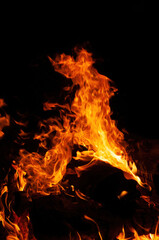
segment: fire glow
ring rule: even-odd
[[[111,119],[110,99],[115,93],[117,89],[113,87],[112,81],[107,77],[101,74],[93,67],[94,61],[91,54],[84,49],[80,50],[76,50],[77,58],[63,54],[56,57],[54,61],[49,57],[50,62],[53,66],[55,71],[72,80],[72,85],[64,89],[67,93],[65,100],[65,104],[53,103],[48,101],[43,104],[43,111],[49,111],[58,110],[59,117],[47,119],[39,122],[40,129],[40,133],[35,134],[34,139],[38,140],[39,146],[37,152],[29,152],[25,149],[21,148],[19,152],[19,157],[13,161],[12,166],[15,169],[14,178],[18,191],[24,191],[30,199],[34,194],[45,195],[60,195],[62,190],[67,193],[66,187],[70,183],[64,183],[63,178],[67,175],[77,175],[79,178],[83,172],[100,162],[108,164],[122,171],[125,178],[135,180],[142,188],[144,184],[137,172],[137,167],[131,156],[127,152],[123,134],[117,127],[115,121]],[[6,181],[1,187],[1,202],[0,219],[8,234],[7,239],[26,240],[35,239],[35,237],[29,233],[30,219],[28,213],[19,220],[14,211],[10,207],[7,198],[9,194]],[[153,234],[150,233],[146,236],[140,236],[133,229],[134,239],[151,239],[155,240],[159,239],[157,231]],[[98,223],[89,216],[84,215],[85,219],[94,223],[97,228],[99,239],[103,239]],[[77,196],[85,201],[90,199],[71,185],[72,190]],[[4,126],[0,126],[1,133],[4,127],[9,125],[9,117],[7,114],[4,122],[4,118],[0,122],[4,123]],[[116,239],[130,239],[125,237],[124,228]],[[69,239],[96,239],[90,237],[84,238],[78,231],[76,238]],[[73,160],[77,162],[75,168],[69,168],[69,163]],[[77,150],[75,157],[72,153],[74,146],[79,146],[81,150]],[[125,196],[128,192],[124,191],[118,196],[119,199]],[[6,206],[10,213],[7,217],[5,208]],[[1,101],[1,107],[5,103]],[[2,199],[6,199],[4,204]],[[69,97],[73,95],[72,99]]]

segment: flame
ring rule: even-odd
[[[16,214],[13,210],[14,209],[10,209],[10,204],[12,203],[8,203],[8,187],[5,185],[4,185],[1,190],[0,195],[0,222],[1,222],[3,227],[5,228],[7,236],[6,235],[6,240],[28,240],[28,239],[32,240],[36,240],[36,238],[32,235],[34,234],[30,234],[30,228],[32,227],[30,221],[29,215],[26,210],[19,218]],[[5,200],[3,204],[2,198],[5,197]],[[8,210],[9,214],[8,215],[6,210]]]
[[[118,196],[117,195],[118,199],[120,199],[127,195],[128,193],[128,192],[124,190],[125,191],[122,191]]]
[[[1,107],[6,106],[6,102],[5,104],[4,99],[0,98],[0,108],[3,108]]]
[[[85,219],[90,221],[94,223],[95,223],[96,227],[97,225],[98,233],[100,240],[103,240],[100,230],[99,226],[98,225],[95,220],[86,215],[84,215],[84,217]]]
[[[62,109],[67,108],[70,112],[67,117],[67,121],[72,114],[73,121],[70,120],[71,130],[70,134],[74,144],[83,145],[88,150],[80,152],[78,151],[75,159],[78,160],[88,161],[90,158],[89,164],[75,169],[79,172],[84,170],[91,165],[95,161],[99,160],[112,165],[114,167],[121,169],[125,174],[126,178],[135,180],[141,185],[140,177],[136,176],[137,170],[136,165],[128,155],[123,143],[124,137],[123,133],[116,127],[115,121],[111,119],[111,111],[109,103],[110,98],[113,96],[117,89],[111,86],[112,81],[107,77],[98,73],[98,72],[93,66],[92,54],[83,49],[77,52],[77,57],[75,60],[73,57],[63,54],[54,60],[49,58],[56,71],[62,74],[67,78],[71,78],[73,83],[69,90],[72,91],[74,86],[78,85],[79,89],[76,91],[74,99],[70,107],[66,106],[62,106]],[[47,104],[48,108],[54,106],[50,104]]]
[[[43,106],[44,111],[50,111],[58,108],[60,116],[55,118],[50,118],[46,120],[39,122],[40,133],[36,133],[34,137],[39,143],[37,152],[30,152],[22,148],[20,149],[18,159],[12,162],[12,166],[15,170],[14,179],[17,185],[18,191],[25,191],[29,197],[37,193],[42,195],[59,194],[63,188],[62,181],[65,175],[70,174],[76,174],[80,176],[82,172],[101,161],[123,171],[125,178],[135,180],[139,185],[144,186],[141,180],[137,173],[137,168],[134,161],[128,154],[126,150],[126,144],[124,140],[124,134],[117,128],[116,123],[111,117],[110,100],[117,90],[109,78],[99,73],[93,66],[94,62],[92,55],[84,49],[76,50],[77,58],[63,54],[57,56],[55,60],[49,59],[55,70],[67,78],[72,80],[72,85],[66,88],[67,95],[65,99],[65,104],[61,104],[49,102],[45,102]],[[9,192],[7,186],[1,189],[0,202],[0,220],[8,233],[7,239],[25,240],[30,239],[29,234],[29,215],[19,217],[11,211],[13,220],[5,214],[5,207],[2,201],[2,196]],[[0,116],[0,138],[4,135],[3,128],[10,125],[10,117],[6,113]],[[135,229],[130,229],[134,235],[134,239],[143,240],[149,239],[154,240],[158,240],[157,229],[154,234],[149,233],[148,235],[139,236]],[[89,201],[89,198],[78,189],[71,185],[72,190],[81,200]],[[93,222],[97,227],[99,238],[103,240],[98,224],[91,218],[84,214],[85,219]],[[77,163],[75,169],[68,169],[68,165],[73,158]],[[125,232],[124,227],[116,239],[130,239],[125,237]],[[79,146],[80,150],[77,151],[75,157],[72,153],[74,146]],[[24,139],[28,136],[22,129],[19,135]],[[120,199],[129,192],[123,190],[118,197]],[[7,104],[0,98],[0,108],[2,108]],[[14,122],[22,127],[27,124],[16,121]],[[7,205],[7,196],[5,206],[10,210],[10,204]],[[81,235],[77,232],[78,239],[82,239]]]
[[[63,54],[54,60],[49,58],[56,71],[62,74],[67,78],[71,78],[73,83],[71,87],[67,87],[68,94],[66,98],[68,98],[74,90],[74,86],[78,86],[74,98],[70,104],[61,105],[57,103],[44,102],[44,110],[47,111],[58,107],[60,114],[60,118],[51,118],[42,122],[39,124],[42,130],[41,134],[35,134],[34,139],[39,140],[39,148],[45,149],[45,153],[35,152],[30,153],[23,149],[20,150],[20,157],[16,173],[16,178],[19,179],[19,189],[25,190],[30,193],[39,193],[45,195],[50,194],[52,190],[54,194],[59,192],[59,184],[66,172],[68,163],[72,160],[72,150],[74,145],[83,146],[86,150],[78,151],[74,159],[85,162],[82,166],[78,166],[75,170],[78,176],[86,169],[94,164],[98,161],[102,161],[122,170],[126,178],[135,180],[142,186],[141,179],[136,175],[137,169],[135,164],[127,153],[125,146],[123,133],[117,127],[114,120],[111,119],[111,111],[109,101],[116,91],[112,85],[112,81],[104,75],[99,74],[97,70],[93,66],[94,62],[90,53],[83,49],[77,52],[77,59]],[[48,139],[51,146],[48,150],[47,143]]]
[[[11,125],[10,124],[10,119],[9,115],[4,112],[3,115],[0,113],[0,139],[4,136],[4,132],[2,131],[4,127]],[[6,104],[3,99],[0,99],[0,108],[4,108],[2,107],[6,106]]]
[[[135,240],[159,240],[159,234],[156,232],[158,231],[159,219],[156,225],[155,232],[156,233],[151,234],[153,233],[150,233],[146,235],[141,235],[139,236],[137,232],[134,228],[130,228],[131,232],[135,235],[134,236],[130,238],[126,238],[125,235],[125,231],[123,226],[122,231],[117,237],[118,240],[130,240],[128,239]]]
[[[13,239],[17,240],[21,240],[22,239],[22,235],[21,235],[19,226],[15,223],[10,220],[9,217],[6,216],[5,210],[5,205],[3,204],[2,197],[4,195],[6,195],[5,202],[6,204],[7,202],[8,189],[6,185],[1,189],[0,200],[0,222],[2,222],[2,226],[4,227],[8,234],[7,235],[7,240]],[[7,209],[9,207],[7,206],[6,206]]]
[[[128,238],[125,238],[125,230],[123,226],[122,229],[122,230],[116,238],[119,240],[126,240]]]

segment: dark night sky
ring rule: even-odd
[[[19,106],[29,112],[35,112],[41,107],[40,103],[49,95],[57,93],[56,88],[61,88],[60,84],[52,80],[53,74],[50,69],[50,65],[47,57],[48,55],[54,57],[56,53],[71,53],[74,46],[79,45],[85,47],[92,52],[94,57],[97,61],[96,66],[99,72],[106,75],[112,79],[119,90],[117,95],[112,101],[112,109],[114,113],[114,118],[118,120],[119,128],[124,128],[131,133],[148,138],[158,138],[158,90],[156,68],[156,54],[157,44],[155,27],[155,23],[150,17],[142,0],[140,1],[127,1],[130,3],[115,3],[107,0],[108,4],[102,4],[94,2],[86,5],[82,2],[67,5],[62,3],[48,6],[21,6],[21,9],[14,11],[11,9],[12,14],[8,14],[9,22],[3,26],[4,30],[3,38],[4,42],[1,47],[4,65],[2,72],[4,71],[3,79],[0,93],[5,99],[9,106],[10,112],[14,112]]]

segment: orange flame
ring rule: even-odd
[[[4,113],[4,115],[3,117],[0,113],[0,139],[4,136],[4,132],[2,131],[4,127],[11,125],[10,124],[10,118],[8,114]],[[0,108],[4,108],[2,107],[6,106],[6,104],[3,99],[0,99]]]
[[[77,151],[76,157],[73,158],[87,163],[74,169],[78,175],[99,160],[109,164],[123,171],[126,178],[136,180],[141,186],[142,184],[140,178],[136,175],[137,171],[136,165],[128,155],[124,146],[124,135],[116,126],[115,121],[111,119],[111,110],[109,105],[109,101],[117,89],[111,86],[111,80],[105,76],[98,73],[96,69],[92,66],[94,62],[90,53],[83,49],[76,53],[78,58],[74,59],[73,57],[63,54],[54,60],[49,58],[56,71],[62,74],[67,78],[71,78],[73,82],[72,87],[67,87],[68,95],[73,91],[75,85],[79,87],[71,104],[60,105],[56,103],[52,103],[46,102],[44,105],[44,110],[50,110],[54,108],[60,108],[60,115],[61,119],[53,119],[51,118],[41,123],[41,127],[45,129],[40,135],[36,134],[34,138],[40,141],[39,147],[45,149],[45,155],[36,152],[30,153],[22,149],[20,151],[20,159],[17,174],[21,180],[21,188],[26,190],[31,193],[50,194],[51,190],[58,193],[58,184],[62,179],[66,172],[67,166],[72,158],[72,148],[74,144],[82,146],[87,150],[83,151]],[[51,143],[51,148],[47,150],[47,139],[49,139]],[[22,176],[26,175],[27,181],[22,181]],[[19,170],[21,167],[22,171]]]
[[[95,223],[96,227],[97,225],[98,233],[100,240],[103,240],[100,230],[99,226],[98,225],[95,220],[86,215],[84,215],[84,217],[85,219],[90,221],[94,223]]]
[[[115,121],[111,119],[111,112],[109,102],[110,98],[113,96],[116,89],[111,86],[111,80],[105,76],[99,74],[93,66],[94,62],[90,53],[83,49],[77,53],[77,57],[75,60],[73,57],[62,54],[59,58],[59,55],[54,61],[49,58],[53,65],[56,71],[62,74],[67,78],[72,78],[73,84],[70,88],[70,92],[76,84],[80,87],[76,92],[75,97],[71,105],[70,110],[75,120],[71,124],[71,130],[70,134],[72,135],[73,143],[86,147],[87,151],[77,152],[76,160],[91,161],[89,161],[89,165],[98,160],[103,161],[110,164],[114,167],[121,169],[125,174],[125,178],[136,180],[140,185],[141,183],[140,178],[136,176],[137,169],[134,162],[129,157],[123,145],[124,135],[115,125]],[[87,169],[87,165],[77,168],[77,172]],[[67,120],[70,118],[68,114]]]
[[[69,98],[74,91],[76,85],[76,91],[73,100],[63,105],[56,103],[45,102],[43,107],[45,111],[49,111],[55,108],[59,109],[60,117],[54,118],[50,118],[40,123],[41,130],[41,134],[35,134],[34,139],[39,140],[39,148],[37,152],[29,152],[24,149],[19,150],[19,158],[11,164],[15,170],[14,179],[17,184],[18,191],[25,191],[30,195],[37,193],[44,195],[55,194],[60,193],[61,186],[61,182],[65,174],[69,173],[67,167],[72,158],[77,161],[83,161],[83,164],[70,171],[74,174],[80,175],[80,174],[98,161],[104,162],[123,171],[125,178],[135,180],[139,185],[144,186],[141,180],[137,174],[137,168],[131,157],[127,153],[124,139],[124,135],[117,127],[115,121],[111,119],[111,111],[109,103],[110,99],[115,93],[118,90],[112,86],[112,81],[107,77],[101,74],[93,67],[94,61],[91,54],[82,48],[77,54],[76,58],[62,54],[54,60],[48,57],[55,70],[63,75],[68,79],[72,79],[72,86],[65,88],[68,94],[65,100]],[[5,208],[2,202],[2,197],[8,190],[6,186],[1,190],[0,201],[0,220],[3,226],[7,229],[8,233],[7,239],[27,239],[29,233],[28,228],[29,216],[25,216],[24,224],[22,224],[22,219],[15,216],[13,222],[5,214]],[[158,240],[157,230],[154,234],[140,236],[133,228],[134,239],[141,240],[151,239],[152,240]],[[6,113],[4,117],[0,115],[0,139],[3,135],[3,128],[9,125],[10,119]],[[82,146],[86,150],[76,152],[76,157],[71,156],[74,145]],[[73,190],[79,198],[89,201],[89,198],[78,190],[75,190],[72,184]],[[91,218],[84,214],[84,218],[95,223],[98,231],[99,237],[102,240],[102,236],[98,224]],[[127,239],[123,228],[117,239],[121,240]],[[120,199],[126,195],[127,191],[122,191],[118,198]],[[2,99],[0,99],[0,108],[6,105]],[[14,121],[17,125],[24,126],[24,123]],[[21,136],[26,136],[24,131],[20,131]],[[77,232],[78,239],[82,239],[79,233]],[[47,144],[49,140],[49,148]]]
[[[5,185],[4,185],[1,190],[0,195],[0,222],[1,222],[3,227],[5,228],[7,236],[6,235],[6,240],[28,240],[28,239],[32,240],[36,240],[36,238],[32,235],[34,234],[30,234],[30,228],[31,226],[30,219],[27,212],[25,211],[22,216],[18,217],[12,209],[10,209],[10,203],[8,203],[8,187]],[[5,203],[3,203],[2,198],[5,197]],[[8,209],[9,213],[10,214],[6,214],[6,209]]]
[[[2,196],[6,194],[6,197],[5,202],[7,202],[8,189],[7,186],[5,186],[1,189],[0,200],[0,222],[2,222],[2,226],[4,227],[8,234],[7,235],[7,240],[13,239],[17,240],[21,240],[22,239],[22,235],[21,235],[19,226],[15,223],[10,220],[9,217],[6,216],[5,211],[5,207],[2,201]]]
[[[159,219],[156,225],[155,232],[154,234],[150,233],[146,235],[141,235],[139,236],[137,232],[134,228],[131,228],[131,231],[134,235],[134,237],[128,238],[125,237],[125,231],[123,226],[122,231],[117,237],[118,240],[130,240],[128,239],[135,240],[159,240],[159,234],[156,232],[158,231]]]

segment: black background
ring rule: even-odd
[[[100,2],[64,2],[53,3],[47,6],[36,4],[10,7],[6,12],[2,25],[2,41],[1,48],[3,62],[0,94],[5,100],[8,105],[10,113],[13,114],[20,109],[24,112],[39,114],[41,110],[43,101],[54,95],[58,98],[58,94],[62,88],[62,81],[58,80],[58,75],[54,74],[49,62],[47,56],[55,57],[56,53],[61,53],[72,54],[72,51],[75,46],[80,46],[84,47],[93,53],[93,56],[96,60],[96,67],[98,71],[112,79],[119,91],[111,102],[113,116],[118,122],[120,130],[124,128],[130,133],[146,138],[158,138],[158,86],[157,63],[157,30],[155,20],[150,12],[149,6],[145,6],[144,0],[138,1],[116,2],[112,1]]]

